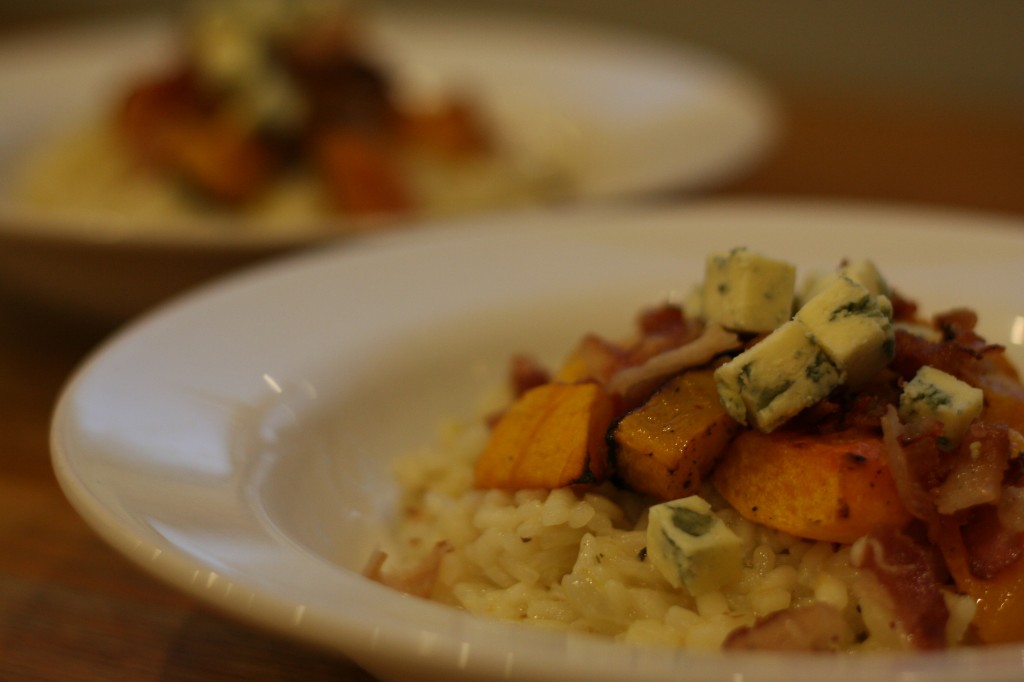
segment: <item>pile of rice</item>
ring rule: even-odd
[[[100,120],[62,134],[31,150],[21,162],[10,196],[14,203],[39,215],[114,217],[131,225],[131,231],[160,230],[171,224],[175,231],[189,228],[190,222],[180,218],[244,218],[247,230],[288,234],[304,229],[318,229],[328,220],[345,225],[345,216],[331,209],[318,177],[301,169],[278,178],[263,196],[244,207],[224,208],[202,200],[186,187],[155,170],[141,165],[124,147],[109,122]],[[513,153],[503,148],[484,158],[447,161],[431,156],[410,154],[405,159],[405,176],[417,201],[416,214],[423,216],[443,216],[556,201],[568,195],[571,189],[564,161]],[[68,226],[90,231],[117,221],[70,221]],[[203,229],[198,222],[191,229]]]
[[[606,635],[621,641],[708,650],[719,649],[730,632],[780,610],[820,602],[834,606],[844,613],[854,635],[847,648],[858,650],[900,649],[909,646],[895,626],[871,577],[850,564],[851,547],[801,539],[746,521],[707,485],[700,493],[744,543],[745,565],[740,579],[725,589],[695,597],[670,585],[646,556],[646,510],[652,500],[609,486],[589,491],[567,489],[508,491],[474,489],[472,465],[486,442],[487,430],[482,421],[446,425],[436,446],[401,457],[394,468],[401,493],[401,509],[387,553],[386,571],[406,571],[424,562],[440,541],[448,544],[429,598],[482,616],[526,622],[536,626]],[[950,592],[945,596],[951,615],[946,632],[950,644],[961,641],[973,616],[973,602]]]

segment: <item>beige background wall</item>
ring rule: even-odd
[[[684,41],[716,50],[741,62],[772,83],[805,89],[856,91],[888,97],[1024,116],[1024,0],[652,0],[385,0],[390,5],[520,9],[546,15],[604,23],[644,31],[666,39]],[[100,16],[110,12],[139,11],[176,4],[177,0],[0,0],[0,35],[45,21]]]

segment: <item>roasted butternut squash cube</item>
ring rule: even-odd
[[[549,383],[532,388],[515,401],[494,426],[489,440],[475,467],[475,483],[477,487],[515,490],[533,488],[552,489],[574,485],[601,482],[607,475],[607,448],[604,437],[613,417],[613,402],[602,387],[594,383],[567,384]]]
[[[747,429],[736,437],[719,460],[712,477],[712,482],[725,499],[748,520],[804,538],[849,544],[878,526],[902,527],[912,519],[902,503],[886,460],[882,438],[856,429],[827,434],[811,434],[789,431],[777,431],[769,434]]]
[[[683,373],[670,380],[643,404],[623,417],[609,436],[611,457],[618,477],[631,489],[667,501],[693,494],[698,490],[701,481],[739,428],[739,424],[731,418],[719,399],[711,369],[701,369]]]
[[[220,201],[231,203],[238,203],[252,200],[268,186],[273,169],[273,158],[266,146],[225,117],[211,117],[206,119],[185,119],[166,123],[158,133],[156,145],[164,167],[180,176],[182,180]]]
[[[358,216],[378,213],[396,213],[410,210],[413,204],[412,194],[403,176],[397,156],[385,141],[364,133],[341,129],[323,133],[317,138],[314,148],[316,164],[332,205],[343,211]]]

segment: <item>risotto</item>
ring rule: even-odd
[[[716,511],[743,540],[744,566],[742,575],[728,587],[695,597],[671,586],[646,557],[646,512],[652,500],[610,485],[585,492],[571,489],[506,491],[474,489],[471,469],[486,439],[486,430],[477,425],[451,424],[433,449],[409,454],[396,464],[396,478],[402,490],[402,520],[389,543],[389,570],[404,583],[412,572],[420,571],[440,545],[444,548],[437,575],[429,590],[429,598],[484,616],[526,622],[536,626],[603,634],[624,641],[711,650],[720,649],[730,633],[772,613],[821,601],[841,610],[851,629],[840,645],[861,650],[907,648],[908,643],[883,610],[871,612],[874,585],[850,564],[850,547],[802,539],[744,520],[708,487],[701,492],[714,500]],[[962,641],[974,612],[973,601],[952,591],[943,593],[952,613],[944,629],[950,645]]]
[[[731,649],[874,651],[977,645],[1020,639],[1021,536],[1018,461],[1024,440],[1015,428],[1024,394],[1000,347],[988,345],[973,332],[973,317],[962,309],[924,321],[913,303],[892,291],[869,262],[807,284],[779,304],[783,313],[759,332],[741,329],[767,313],[763,303],[750,313],[700,292],[686,313],[669,305],[641,316],[637,340],[614,345],[589,335],[553,375],[521,357],[513,363],[511,396],[490,402],[478,418],[445,425],[436,445],[400,458],[394,471],[402,496],[395,530],[369,562],[367,575],[399,589],[484,616],[602,635],[629,642],[706,650]],[[872,318],[851,321],[860,340],[822,360],[798,351],[804,376],[825,376],[814,362],[828,362],[836,376],[816,390],[789,379],[767,392],[751,387],[766,353],[775,373],[789,371],[776,352],[778,331],[795,321],[819,332],[800,336],[799,343],[829,344],[829,330],[816,327],[813,301],[837,304],[836,292],[854,285],[858,297],[871,286],[870,306],[839,301],[838,307]],[[705,372],[714,378],[717,409],[727,414],[727,436],[711,439],[707,428],[674,449],[690,454],[666,468],[629,464],[657,457],[659,434],[632,453],[628,419],[646,415],[645,436],[684,430],[677,414],[663,422],[650,405],[680,394],[678,380]],[[540,389],[593,383],[618,396],[609,413],[589,407],[565,411],[568,389],[557,388],[558,402],[530,412]],[[742,290],[739,279],[777,263],[742,250],[709,256],[704,288],[716,280],[714,270],[728,260],[727,289]],[[581,409],[597,421],[599,439],[583,434],[586,459],[573,465],[573,432]],[[734,341],[708,340],[708,328],[730,314]],[[756,291],[774,286],[761,273]],[[746,382],[730,381],[738,363]],[[686,397],[683,410],[700,410]]]
[[[553,200],[566,194],[564,165],[541,150],[515,150],[471,91],[415,90],[381,56],[352,6],[340,0],[220,0],[190,4],[177,35],[178,57],[158,71],[134,76],[99,116],[42,144],[26,158],[14,192],[14,200],[39,212],[125,216],[160,226],[181,217],[204,218],[243,217],[265,230],[294,230],[297,223],[317,227],[341,216],[346,226],[368,225],[383,216],[448,214]]]

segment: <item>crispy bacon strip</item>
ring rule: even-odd
[[[1018,561],[1024,552],[1021,533],[1008,528],[1003,524],[997,506],[985,505],[973,509],[969,521],[962,526],[961,533],[966,551],[969,570],[974,577],[985,580],[993,578],[1003,570]]]
[[[590,379],[605,384],[616,371],[626,364],[625,351],[615,344],[593,333],[584,335],[576,349],[580,362],[587,368],[583,374]]]
[[[628,348],[624,358],[625,362],[630,365],[637,365],[665,351],[685,344],[697,337],[702,332],[702,324],[691,324],[679,306],[668,303],[642,311],[637,320],[637,325],[640,332],[640,338],[632,347]]]
[[[910,299],[905,297],[899,292],[894,289],[890,291],[890,300],[893,306],[893,319],[897,321],[916,322],[917,318],[918,306],[916,302]]]
[[[382,570],[388,554],[378,549],[372,553],[362,572],[364,576],[381,584],[417,597],[429,598],[437,581],[442,560],[445,555],[453,550],[449,542],[443,541],[437,543],[420,564],[405,571],[386,573]]]
[[[977,320],[975,312],[967,309],[957,309],[935,316],[934,323],[943,332],[943,340],[938,342],[929,341],[901,329],[895,331],[895,355],[890,367],[908,381],[923,366],[928,365],[942,370],[975,386],[987,376],[1006,367],[1003,346],[988,343],[974,331]]]
[[[1008,485],[1003,488],[998,507],[998,516],[1001,524],[1010,532],[1019,533],[1024,532],[1024,488],[1014,485]]]
[[[629,367],[620,370],[613,375],[607,386],[610,393],[627,396],[637,392],[642,392],[670,376],[686,369],[706,364],[719,354],[740,347],[740,340],[736,335],[715,324],[711,324],[705,328],[702,334],[693,341],[666,351],[652,357],[641,365]]]
[[[975,420],[970,427],[966,437],[957,451],[950,456],[949,473],[935,491],[935,503],[939,514],[951,514],[981,504],[998,505],[1004,476],[1011,456],[1009,429],[1005,424],[994,424]]]
[[[264,141],[248,132],[229,116],[215,108],[212,101],[197,88],[195,75],[186,68],[139,83],[128,93],[116,114],[117,129],[132,151],[144,162],[178,176],[188,184],[221,201],[239,203],[251,200],[266,188],[277,162],[274,153]]]
[[[927,522],[932,521],[936,516],[934,505],[924,482],[929,471],[934,471],[938,465],[938,453],[934,438],[928,437],[910,440],[904,432],[904,427],[900,422],[896,408],[890,405],[881,421],[886,458],[901,500],[908,511],[917,518]]]
[[[940,583],[930,560],[924,549],[897,529],[881,528],[860,539],[852,547],[851,558],[855,566],[870,571],[876,578],[891,600],[894,611],[893,615],[911,645],[919,649],[936,649],[946,647],[945,627],[949,617],[949,612],[940,590]]]
[[[550,374],[544,366],[534,357],[524,354],[518,354],[513,356],[509,370],[509,379],[512,390],[513,396],[518,397],[535,387],[549,382],[551,378]]]
[[[905,379],[910,380],[922,366],[928,365],[944,371],[960,378],[971,373],[971,365],[979,361],[982,355],[978,350],[950,341],[933,342],[898,328],[895,333],[895,355],[890,367]]]
[[[829,605],[819,602],[807,606],[788,609],[776,612],[758,620],[753,626],[740,628],[730,633],[723,644],[723,648],[729,650],[796,651],[834,651],[852,639],[853,633],[839,610]]]

